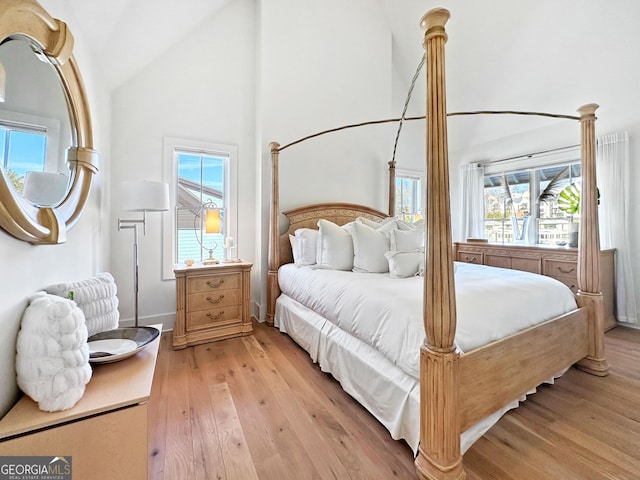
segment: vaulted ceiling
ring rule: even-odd
[[[640,42],[640,3],[632,0],[491,0],[482,1],[437,0],[374,0],[370,8],[380,9],[392,35],[394,66],[401,78],[411,79],[422,52],[419,19],[430,7],[443,6],[451,11],[452,17],[447,26],[449,37],[447,49],[448,110],[455,111],[494,109],[531,110],[573,114],[578,106],[592,101],[600,104],[601,129],[608,130],[636,119],[627,92],[635,92],[640,82],[640,58],[635,51]],[[116,88],[186,35],[202,21],[224,7],[231,0],[192,0],[170,1],[148,0],[43,0],[46,6],[61,3],[72,13],[108,87]],[[456,120],[454,129],[461,143],[477,144],[496,135],[514,135],[521,131],[548,125],[548,121],[534,122],[510,117],[479,123],[466,118]],[[424,87],[416,88],[411,114],[422,113]]]
[[[67,2],[81,29],[81,33],[94,57],[98,60],[98,66],[104,76],[105,84],[113,88],[117,87],[138,71],[160,55],[205,19],[213,15],[231,0],[187,0],[169,1],[147,0],[87,0],[83,1],[71,0],[62,0]]]

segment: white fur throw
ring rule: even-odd
[[[36,402],[42,411],[56,411],[69,409],[74,406],[83,395],[92,373],[89,363],[89,350],[87,342],[87,330],[83,313],[73,301],[41,292],[32,297],[23,315],[17,341],[16,369],[18,387]]]
[[[73,299],[84,313],[89,337],[100,332],[117,328],[119,320],[117,289],[114,279],[111,274],[104,272],[87,279],[51,285],[44,289],[49,293],[69,299],[69,293],[73,293]]]

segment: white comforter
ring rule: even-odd
[[[279,270],[279,284],[283,293],[316,312],[339,327],[377,350],[405,372],[415,378],[419,378],[419,349],[424,340],[422,308],[423,278],[391,279],[388,274],[375,274],[316,269],[288,264]],[[468,351],[550,319],[576,308],[574,296],[568,287],[552,278],[519,271],[456,262],[455,283],[456,287],[457,325],[455,343],[460,351]]]

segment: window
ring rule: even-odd
[[[407,222],[412,223],[423,218],[422,196],[423,194],[423,183],[422,176],[418,173],[406,171],[397,171],[395,179],[395,209],[396,217],[400,218]]]
[[[175,211],[177,229],[176,234],[176,261],[181,264],[187,259],[193,259],[200,262],[206,258],[203,247],[211,249],[213,257],[219,259],[223,258],[224,234],[228,232],[228,227],[225,223],[225,174],[228,170],[228,156],[223,154],[211,154],[180,149],[176,149],[175,154],[177,158],[177,193]],[[204,226],[204,220],[206,212],[205,206],[220,210],[220,228],[218,233],[206,233]]]
[[[27,171],[45,171],[47,139],[46,129],[42,128],[16,124],[0,121],[0,156],[4,170],[17,192],[23,193],[24,178]]]
[[[569,241],[569,221],[578,221],[577,216],[570,218],[558,207],[557,195],[567,186],[580,180],[580,160],[575,158],[565,163],[515,169],[498,172],[498,167],[493,165],[485,170],[484,188],[485,236],[490,242],[505,243],[563,244]],[[542,192],[548,193],[543,201],[539,198]]]
[[[165,142],[165,181],[169,182],[172,201],[172,212],[170,226],[163,226],[166,247],[163,248],[163,279],[173,279],[173,265],[191,259],[200,262],[208,258],[211,250],[212,257],[220,260],[224,258],[225,237],[236,237],[236,179],[237,148],[232,146],[177,139],[167,138]],[[220,224],[218,233],[207,233],[205,227],[206,209],[215,209],[219,211]]]

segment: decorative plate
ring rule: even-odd
[[[118,361],[134,355],[159,336],[160,331],[152,327],[124,327],[95,334],[88,338],[89,353],[89,363],[108,363]]]

